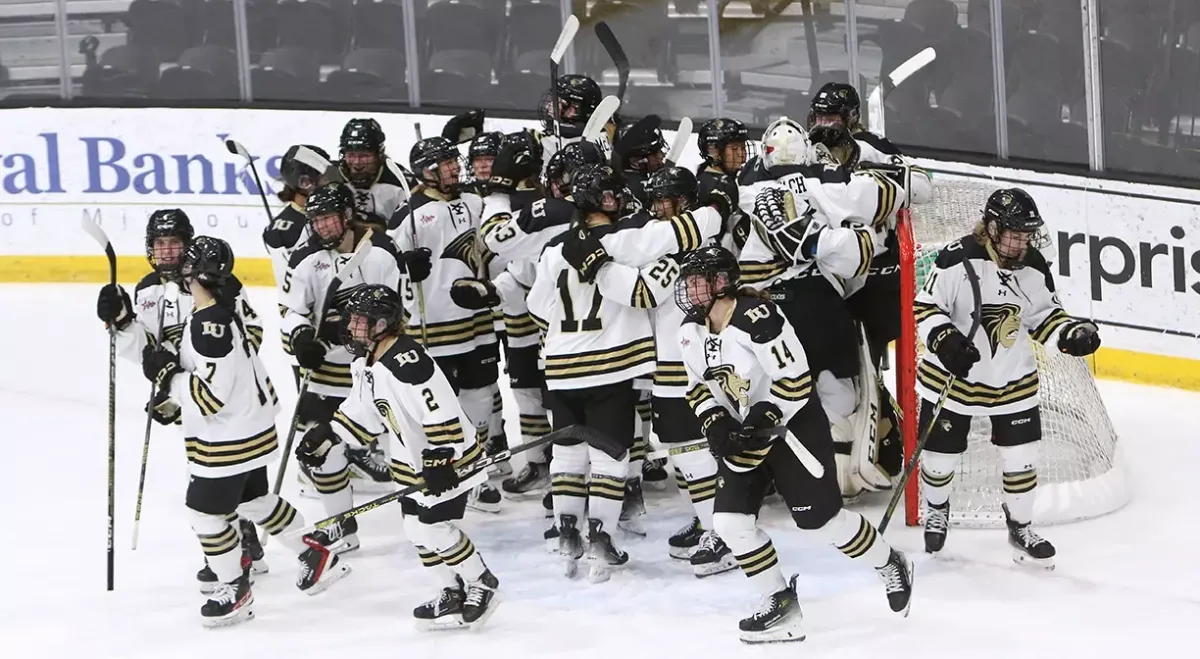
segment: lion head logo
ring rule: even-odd
[[[994,355],[1001,346],[1007,349],[1012,347],[1016,341],[1021,327],[1020,306],[1013,304],[990,305],[986,304],[982,306],[982,323],[985,330]]]
[[[720,365],[708,368],[704,375],[705,379],[718,382],[729,400],[743,407],[748,407],[750,403],[748,396],[750,385],[750,381],[737,374],[732,365]]]

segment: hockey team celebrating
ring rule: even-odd
[[[564,74],[542,103],[543,131],[484,133],[481,110],[453,117],[440,135],[416,141],[404,166],[389,158],[382,129],[373,119],[351,119],[341,134],[337,160],[316,145],[292,145],[280,164],[283,208],[262,235],[275,270],[283,344],[300,394],[289,427],[277,427],[278,396],[259,355],[264,324],[236,277],[229,243],[196,233],[184,210],[158,210],[146,228],[147,273],[132,293],[110,284],[100,290],[97,316],[116,332],[121,355],[140,364],[154,391],[147,411],[157,423],[182,425],[189,471],[185,507],[205,560],[198,574],[204,625],[221,626],[253,618],[253,577],[264,570],[261,531],[297,555],[297,588],[314,595],[347,575],[360,544],[353,495],[409,491],[399,498],[405,534],[442,589],[412,614],[424,629],[481,627],[495,610],[504,574],[493,574],[478,544],[458,526],[467,509],[500,512],[504,497],[542,497],[549,523],[542,537],[566,574],[600,582],[636,558],[622,549],[622,532],[643,535],[643,483],[667,478],[661,461],[647,460],[648,450],[665,455],[692,518],[663,548],[702,578],[740,568],[762,603],[738,624],[741,641],[755,643],[804,640],[796,589],[758,515],[765,502],[780,498],[798,528],[878,573],[889,609],[907,616],[913,591],[913,563],[851,506],[861,492],[899,488],[904,459],[895,402],[877,375],[890,343],[902,333],[897,213],[932,199],[931,178],[882,137],[864,130],[856,89],[832,82],[815,94],[805,123],[781,116],[755,141],[737,119],[711,118],[695,131],[702,163],[694,172],[672,162],[657,117],[622,118],[590,77]],[[1052,568],[1055,548],[1030,528],[1037,483],[1038,376],[1028,337],[1073,356],[1091,355],[1101,344],[1095,324],[1064,312],[1037,240],[1043,221],[1030,194],[1013,187],[992,193],[973,232],[943,248],[915,301],[921,428],[931,428],[920,460],[927,553],[937,553],[947,541],[951,489],[973,417],[990,417],[1003,468],[1004,508],[1014,560]],[[278,491],[292,454],[301,494],[319,499],[328,519],[312,527]],[[509,446],[501,419],[501,368],[516,405],[521,445]],[[515,475],[506,460],[518,451],[529,458]]]

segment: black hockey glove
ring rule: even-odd
[[[169,387],[170,380],[177,374],[182,373],[178,355],[174,352],[162,346],[156,347],[148,345],[143,349],[142,362],[143,374],[150,381],[155,383],[156,388],[160,390]]]
[[[457,305],[465,309],[478,310],[493,308],[501,305],[501,298],[495,286],[489,281],[471,278],[459,278],[453,282],[450,294],[452,301]]]
[[[180,424],[181,408],[170,396],[170,392],[165,389],[157,389],[157,387],[153,400],[147,407],[152,419],[156,422],[162,425]]]
[[[299,462],[311,469],[319,469],[323,466],[330,451],[342,442],[327,421],[314,426],[307,431],[296,448],[296,457]]]
[[[719,187],[710,191],[706,200],[706,204],[715,207],[723,220],[728,220],[733,210],[737,207],[735,201],[727,191]]]
[[[711,453],[719,460],[740,453],[741,449],[740,435],[742,430],[741,425],[722,407],[718,406],[700,415],[699,420]]]
[[[109,325],[115,325],[118,330],[124,329],[132,320],[132,304],[128,295],[120,285],[108,284],[101,288],[97,302],[97,315],[101,321]]]
[[[743,422],[743,428],[749,430],[763,430],[783,425],[783,413],[776,404],[766,401],[761,401],[751,406]]]
[[[979,352],[954,325],[947,324],[938,327],[931,331],[930,338],[927,342],[929,349],[935,353],[947,371],[959,378],[963,379],[967,378],[971,369],[982,357]]]
[[[563,244],[562,254],[567,263],[577,271],[582,282],[592,283],[603,265],[613,260],[599,239],[591,231],[581,228],[575,228],[570,230]]]
[[[426,449],[422,452],[422,471],[421,476],[425,483],[425,488],[428,495],[435,496],[448,492],[459,485],[460,479],[453,466],[454,450],[448,446],[436,448]]]
[[[398,260],[401,270],[407,273],[411,281],[415,283],[422,282],[430,276],[432,269],[432,251],[426,247],[398,253]]]
[[[333,345],[341,345],[343,341],[342,334],[342,317],[338,309],[331,308],[327,312],[320,325],[317,335],[320,340]]]
[[[1093,354],[1101,345],[1101,340],[1098,334],[1098,327],[1090,321],[1075,321],[1062,329],[1058,341],[1058,347],[1061,352],[1073,356],[1080,357]]]
[[[517,184],[531,168],[532,160],[528,152],[514,144],[506,142],[502,144],[493,161],[490,178],[487,183],[490,189],[511,194]]]
[[[456,144],[462,144],[470,141],[482,132],[486,113],[484,109],[475,109],[451,117],[444,126],[442,132],[442,137]]]
[[[324,362],[326,351],[325,346],[317,339],[316,332],[311,326],[301,326],[292,333],[290,341],[293,354],[296,358],[299,366],[306,369],[314,370],[320,367]]]

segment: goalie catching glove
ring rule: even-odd
[[[756,195],[754,205],[754,214],[759,221],[755,224],[760,236],[772,249],[775,253],[796,263],[810,261],[816,258],[820,230],[821,226],[812,222],[815,212],[810,206],[802,213],[798,212],[794,195],[789,191],[781,188],[771,187],[762,190]]]

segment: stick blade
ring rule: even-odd
[[[591,116],[588,121],[583,132],[583,139],[587,141],[594,142],[599,139],[605,127],[619,108],[621,103],[619,99],[613,95],[609,95],[604,97]]]
[[[551,52],[551,60],[557,65],[561,63],[566,51],[574,40],[580,26],[578,18],[571,14],[564,23],[559,36]]]
[[[101,227],[86,215],[81,222],[81,228],[89,235],[103,248],[107,251],[112,248],[110,242],[106,234]]]
[[[617,96],[622,99],[626,90],[630,73],[630,65],[628,57],[617,39],[610,26],[603,20],[594,25],[594,31],[598,39],[613,61],[618,73],[618,91]]]
[[[670,148],[667,158],[671,163],[678,163],[691,137],[693,130],[693,121],[688,117],[684,117],[680,122],[678,130]]]
[[[931,47],[927,47],[910,58],[895,69],[889,76],[892,85],[894,86],[899,84],[932,62],[936,59],[936,53],[935,49]]]

